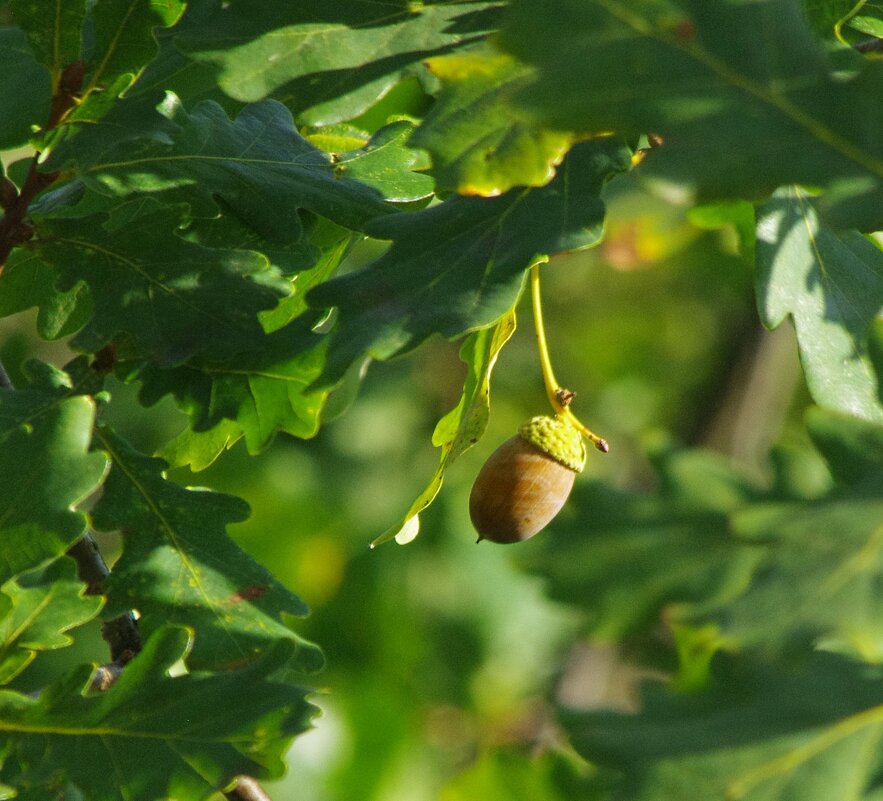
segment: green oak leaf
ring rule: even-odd
[[[578,131],[613,131],[629,137],[651,132],[662,136],[665,145],[652,149],[640,167],[641,174],[675,192],[702,201],[732,197],[756,199],[784,184],[807,184],[831,188],[826,211],[838,225],[873,230],[883,224],[883,141],[877,134],[883,126],[883,62],[851,54],[849,69],[834,70],[820,41],[812,34],[799,0],[727,1],[709,4],[706,0],[554,0],[514,0],[501,37],[502,45],[523,61],[537,67],[540,78],[520,96],[547,126]]]
[[[515,94],[529,84],[534,77],[534,69],[490,48],[434,58],[427,62],[428,69],[440,79],[444,89],[411,140],[414,145],[428,150],[432,156],[433,172],[440,189],[495,197],[517,185],[538,186],[546,184],[554,177],[555,166],[563,159],[574,138],[572,134],[544,129],[512,100]]]
[[[793,319],[807,383],[814,400],[821,405],[860,416],[870,420],[883,421],[883,409],[878,396],[878,381],[867,352],[868,328],[883,307],[883,251],[856,232],[830,230],[820,219],[813,202],[800,188],[792,187],[778,192],[757,210],[757,297],[761,319],[768,328],[776,328],[788,314]]]
[[[515,313],[512,309],[496,325],[474,333],[466,339],[460,349],[460,358],[468,366],[462,394],[457,406],[439,420],[432,437],[432,445],[441,448],[440,462],[428,485],[412,504],[401,521],[372,541],[372,548],[395,538],[401,545],[411,541],[419,532],[419,514],[431,504],[441,489],[446,471],[459,456],[474,445],[483,435],[486,429],[490,411],[490,376],[500,351],[515,331],[516,323]]]
[[[346,227],[362,231],[369,220],[395,211],[378,191],[358,181],[339,176],[330,155],[314,147],[295,130],[289,110],[273,100],[249,105],[232,121],[217,103],[204,101],[188,113],[172,98],[162,108],[166,121],[154,123],[145,139],[133,139],[133,127],[117,129],[114,118],[81,126],[76,120],[69,125],[65,140],[56,144],[43,169],[66,169],[101,193],[122,197],[186,189],[194,203],[212,206],[212,196],[219,196],[248,225],[267,239],[287,243],[299,241],[303,232],[298,210],[308,209]],[[153,114],[147,99],[134,98],[143,114]]]
[[[326,125],[354,118],[371,106],[400,80],[418,69],[422,60],[480,40],[497,27],[501,2],[446,3],[442,2],[409,3],[404,0],[393,0],[383,5],[361,0],[333,3],[314,0],[283,4],[272,0],[228,2],[203,25],[189,24],[185,15],[181,32],[175,39],[176,46],[194,60],[217,68],[219,85],[230,97],[243,102],[254,102],[273,95],[295,108],[299,124]]]
[[[773,655],[803,650],[815,640],[829,648],[846,649],[868,661],[883,662],[883,608],[878,591],[883,569],[883,426],[817,409],[810,418],[810,432],[831,464],[832,474],[841,484],[821,499],[799,502],[768,502],[746,506],[731,517],[732,534],[758,553],[760,560],[745,591],[725,605],[701,606],[686,613],[687,620],[714,620],[724,640],[742,648],[755,647]]]
[[[835,654],[816,653],[797,669],[787,670],[726,657],[715,662],[712,686],[701,695],[677,695],[658,684],[645,686],[639,714],[567,711],[561,716],[574,749],[595,764],[619,770],[622,781],[609,797],[613,801],[683,801],[690,798],[705,801],[771,801],[789,798],[811,801],[875,799],[881,765],[878,743],[883,735],[883,674],[880,667],[854,662]]]
[[[865,0],[865,2],[853,4],[848,13],[844,15],[843,21],[853,29],[863,34],[878,38],[883,38],[883,3],[878,0]]]
[[[4,489],[0,496],[0,583],[57,558],[85,532],[87,518],[74,508],[99,487],[106,472],[107,460],[101,453],[89,452],[95,415],[95,401],[84,395],[67,396],[71,390],[69,377],[59,371],[32,366],[33,384],[11,391],[0,390],[0,484]]]
[[[429,160],[423,152],[407,145],[414,128],[413,122],[398,120],[380,128],[373,136],[355,138],[351,135],[343,139],[344,149],[330,149],[338,176],[356,180],[377,190],[388,202],[407,203],[428,198],[435,188],[433,178],[425,172],[429,167]],[[325,149],[334,143],[333,130],[322,129],[307,138],[316,145]]]
[[[223,419],[206,431],[196,431],[188,427],[160,448],[155,455],[167,462],[171,468],[185,466],[194,472],[199,472],[210,466],[223,452],[232,448],[242,438],[242,430],[235,420]]]
[[[850,27],[858,31],[877,38],[883,38],[883,9],[878,11],[878,16],[860,15],[853,17],[849,20]]]
[[[4,99],[3,113],[0,117],[0,149],[11,149],[24,145],[32,134],[32,127],[45,124],[48,116],[52,92],[50,76],[42,65],[36,61],[21,31],[15,28],[0,28],[0,94]],[[29,91],[21,92],[21,86],[27,86]]]
[[[259,315],[266,334],[251,347],[226,359],[214,360],[198,357],[180,367],[164,368],[152,363],[138,363],[125,378],[142,382],[140,400],[150,406],[168,393],[174,396],[179,406],[190,417],[190,425],[158,453],[174,466],[189,465],[195,470],[204,469],[222,452],[243,437],[248,451],[253,454],[263,450],[279,430],[303,439],[316,435],[328,392],[311,387],[324,368],[326,342],[314,330],[324,315],[307,308],[304,298],[309,288],[329,277],[336,269],[350,244],[350,234],[330,224],[318,226],[313,240],[321,255],[314,266],[295,275],[291,283],[292,293],[275,308]],[[275,261],[284,261],[277,248],[261,249]]]
[[[57,287],[67,292],[83,281],[90,289],[93,317],[72,341],[75,347],[94,353],[122,332],[130,337],[138,353],[167,365],[181,364],[197,354],[221,359],[263,340],[265,335],[257,313],[273,308],[290,290],[287,283],[271,268],[266,258],[255,252],[207,248],[178,237],[175,211],[149,200],[122,205],[109,214],[77,219],[46,219],[39,222],[39,237],[32,242],[33,251],[58,274]]]
[[[190,58],[175,45],[175,39],[189,30],[200,30],[213,22],[219,12],[221,3],[217,0],[202,0],[196,3],[188,2],[185,11],[174,27],[156,29],[154,33],[158,46],[158,53],[142,70],[134,83],[126,92],[126,98],[169,92],[178,97],[189,108],[204,100],[211,100],[219,104],[232,116],[241,110],[243,103],[232,99],[218,87],[218,68],[211,64],[197,61]]]
[[[0,685],[6,684],[26,667],[39,652],[68,646],[73,641],[65,632],[94,618],[101,609],[103,601],[99,596],[84,596],[85,586],[76,576],[76,566],[71,559],[59,559],[44,570],[18,576],[5,582],[0,588]]]
[[[883,500],[830,498],[813,503],[767,503],[744,509],[731,520],[735,537],[763,544],[763,554],[746,592],[722,607],[692,609],[686,616],[686,621],[714,619],[725,642],[739,648],[758,648],[774,654],[800,652],[819,639],[828,647],[848,650],[869,661],[883,661],[883,606],[876,590],[883,575]]]
[[[280,638],[296,647],[293,657],[298,668],[311,671],[321,664],[319,649],[297,636],[289,625],[289,619],[306,615],[307,607],[227,536],[226,525],[244,520],[250,512],[242,499],[206,490],[186,489],[164,478],[165,462],[141,455],[108,430],[99,429],[100,441],[113,465],[101,498],[93,512],[94,527],[104,530],[119,529],[123,535],[123,553],[103,585],[108,599],[107,616],[135,608],[140,612],[139,628],[148,635],[166,623],[185,624],[195,629],[190,665],[194,669],[226,669],[252,661]]]
[[[190,417],[192,432],[209,436],[203,445],[218,438],[210,432],[221,423],[226,433],[216,444],[228,447],[243,434],[250,453],[259,453],[279,430],[303,438],[313,437],[318,432],[320,412],[327,396],[327,390],[311,387],[321,374],[325,363],[325,342],[312,330],[322,316],[312,312],[295,319],[291,324],[264,337],[256,347],[236,354],[226,361],[208,361],[198,358],[178,368],[160,368],[152,364],[140,365],[135,374],[143,385],[140,395],[141,402],[151,405],[170,392]],[[226,424],[228,420],[236,423],[235,431]],[[174,451],[183,445],[180,441],[172,446]],[[185,434],[183,439],[190,440],[193,434]]]
[[[337,307],[339,317],[331,337],[327,366],[322,381],[331,384],[341,379],[347,368],[366,353],[382,360],[411,349],[434,332],[450,338],[493,323],[514,305],[523,285],[524,271],[544,255],[596,245],[602,235],[604,207],[599,194],[606,180],[630,167],[629,149],[613,139],[603,139],[580,144],[573,149],[554,180],[545,187],[513,189],[498,198],[454,197],[438,206],[375,220],[367,230],[372,237],[394,240],[389,250],[362,270],[324,283],[309,292],[308,301],[318,307]]]
[[[94,48],[89,64],[88,81],[82,93],[87,97],[95,88],[112,86],[125,76],[125,86],[129,84],[134,77],[157,53],[157,44],[154,35],[154,28],[173,26],[182,13],[186,4],[183,0],[102,0],[92,9],[92,19],[94,27]]]
[[[29,48],[38,62],[48,68],[54,85],[58,80],[64,68],[81,58],[82,28],[86,13],[86,4],[81,0],[11,0],[10,4],[16,24],[25,32]],[[21,74],[13,73],[21,85],[31,86]],[[15,97],[4,92],[3,97]],[[41,124],[45,122],[45,117],[38,120]]]
[[[246,774],[260,778],[279,778],[284,771],[283,757],[293,737],[307,730],[316,710],[305,699],[305,691],[274,678],[290,659],[294,648],[290,642],[279,642],[260,659],[245,668],[221,673],[188,673],[171,677],[168,671],[188,654],[192,635],[184,628],[168,626],[156,631],[139,654],[105,693],[88,693],[91,667],[77,668],[36,698],[0,690],[0,744],[0,753],[7,750],[21,755],[22,773],[13,776],[14,764],[3,777],[28,797],[53,797],[59,784],[67,780],[93,801],[154,801],[161,798],[207,799],[230,786],[237,775]]]
[[[670,620],[675,609],[718,596],[728,599],[744,588],[758,556],[732,538],[729,530],[731,513],[764,495],[760,489],[713,453],[685,451],[663,454],[658,459],[660,492],[650,495],[625,493],[595,482],[578,483],[566,507],[550,525],[548,535],[534,538],[524,549],[521,564],[546,579],[546,592],[554,599],[577,605],[583,614],[583,626],[594,638],[616,641],[653,630],[663,616]]]
[[[31,249],[18,248],[13,251],[0,274],[0,318],[37,306],[37,330],[43,338],[51,340],[70,335],[80,329],[88,320],[91,315],[91,300],[85,284],[81,282],[76,283],[67,291],[61,291],[56,288],[57,272]]]

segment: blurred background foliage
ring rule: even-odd
[[[675,644],[663,636],[645,638],[638,648],[620,648],[585,637],[582,613],[545,598],[542,581],[521,569],[536,543],[504,547],[476,542],[466,511],[469,486],[486,456],[526,418],[547,411],[527,297],[521,300],[517,335],[502,351],[492,382],[492,417],[486,437],[449,471],[440,498],[422,517],[422,535],[415,544],[368,549],[368,542],[400,516],[433,471],[438,455],[429,442],[435,423],[458,399],[464,373],[456,344],[434,338],[406,357],[371,365],[355,403],[307,442],[280,435],[264,454],[250,458],[241,443],[203,472],[173,471],[176,481],[235,493],[250,502],[252,517],[230,529],[235,539],[311,605],[312,614],[298,629],[325,649],[327,669],[315,677],[316,702],[324,711],[315,730],[295,743],[286,780],[267,788],[275,798],[303,801],[387,801],[593,798],[605,781],[567,747],[551,711],[556,700],[591,707],[633,708],[637,679],[674,665]],[[593,454],[579,484],[603,484],[624,491],[651,491],[656,479],[646,453],[683,445],[716,448],[760,484],[772,480],[767,452],[774,441],[785,441],[793,453],[811,452],[801,421],[805,397],[790,326],[768,334],[759,325],[752,288],[752,269],[733,227],[707,230],[699,219],[645,191],[633,174],[615,179],[607,188],[607,237],[595,250],[556,259],[542,268],[548,334],[559,380],[578,394],[575,411],[611,443],[610,455]],[[112,425],[148,453],[185,426],[169,399],[146,411],[138,406],[135,387],[115,384]],[[1,357],[15,379],[24,354],[64,363],[60,345],[32,341],[33,321],[30,312],[4,321]],[[96,630],[85,628],[75,647],[42,655],[27,676],[35,685],[66,663],[74,664],[101,650]],[[540,547],[553,548],[557,527],[581,528],[591,538],[593,517],[589,493],[577,491],[560,520],[542,534]],[[354,261],[367,259],[376,246],[354,250]],[[103,544],[112,559],[114,542]]]

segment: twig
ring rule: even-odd
[[[57,179],[58,173],[43,173],[38,171],[40,151],[33,155],[27,176],[19,193],[8,179],[4,182],[2,196],[3,217],[0,221],[0,274],[13,248],[27,241],[34,235],[33,227],[25,221],[29,207],[35,196]],[[51,100],[50,111],[45,130],[49,131],[56,127],[76,103],[77,95],[81,87],[84,73],[84,62],[78,61],[65,68],[60,77],[58,85]]]
[[[102,623],[102,636],[109,645],[113,662],[124,665],[141,650],[142,644],[134,613],[128,612]],[[103,582],[110,572],[93,537],[88,533],[67,550],[67,554],[76,561],[80,580],[87,585],[86,593],[92,595],[101,595]]]

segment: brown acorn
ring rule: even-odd
[[[577,475],[585,467],[586,451],[582,436],[570,422],[561,417],[540,416],[532,419],[520,427],[518,434],[506,441],[489,457],[476,478],[470,497],[470,516],[481,540],[485,539],[499,543],[512,543],[525,540],[542,530],[555,516],[566,502]]]

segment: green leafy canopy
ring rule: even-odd
[[[883,251],[876,231],[883,223],[883,80],[881,3],[802,0],[388,0],[191,0],[5,0],[0,10],[0,358],[0,452],[0,797],[143,801],[208,799],[228,791],[238,775],[279,778],[289,744],[315,717],[304,686],[325,659],[303,633],[306,598],[318,597],[317,638],[329,637],[330,684],[359,696],[334,702],[342,741],[381,778],[358,783],[366,799],[396,792],[400,775],[444,781],[418,759],[465,769],[435,795],[645,801],[879,798],[883,559]],[[374,542],[413,540],[427,505],[461,490],[450,468],[488,429],[503,347],[511,342],[527,269],[547,261],[575,297],[587,286],[625,288],[621,307],[587,299],[570,354],[611,386],[589,390],[607,418],[624,416],[603,478],[582,479],[548,533],[509,551],[459,551],[440,525],[413,552],[355,557],[337,535],[354,528],[348,497],[375,504],[365,528],[395,520]],[[450,383],[432,359],[458,339],[465,378],[444,391],[432,444],[441,451],[424,491],[396,512],[370,482],[349,494],[351,459],[382,470],[385,440],[409,429],[401,420],[350,435],[331,429],[310,452],[281,449],[242,466],[282,434],[309,439],[353,400],[372,360],[389,360],[436,340],[420,352],[424,373]],[[653,353],[703,351],[659,305],[675,303],[628,260],[648,244],[619,217],[640,186],[691,208],[688,219],[716,233],[687,233],[705,265],[693,271],[687,250],[654,269],[722,289],[722,308],[743,303],[751,260],[757,313],[734,344],[686,382],[637,375],[627,319],[666,346]],[[649,448],[639,445],[645,428],[672,427],[699,443],[708,420],[681,421],[660,411],[676,384],[699,388],[683,407],[725,417],[747,354],[759,326],[792,325],[807,390],[754,413],[752,430],[780,425],[789,440],[752,474],[702,448]],[[652,663],[669,681],[645,687],[631,714],[546,707],[506,711],[505,698],[531,693],[561,700],[573,669],[561,663],[513,667],[508,641],[539,642],[537,663],[558,653],[575,632]],[[513,553],[519,568],[542,579],[543,595],[576,611],[558,632],[532,624],[532,607],[514,630],[507,586],[527,586],[501,566]],[[554,713],[589,770],[562,743],[534,763],[493,748],[468,765],[478,744],[506,742],[541,718],[544,743]],[[250,519],[249,503],[231,494],[184,485],[242,439],[244,450],[221,458],[204,483],[243,488],[257,512],[241,541],[236,525]],[[95,683],[97,629],[112,643],[114,685]],[[447,643],[408,629],[420,595]],[[584,274],[572,254],[603,243],[609,208],[615,210],[610,245]],[[88,562],[73,546],[93,530],[110,567]],[[420,769],[385,774],[387,753],[406,754]],[[111,630],[122,619],[138,630],[119,655]],[[684,308],[714,318],[701,287]],[[423,728],[400,749],[392,739],[419,719]],[[389,586],[394,605],[380,609],[371,584]],[[437,516],[458,533],[463,509]],[[745,392],[781,376],[752,374]],[[443,584],[452,573],[489,585]],[[416,686],[423,708],[401,711]]]

